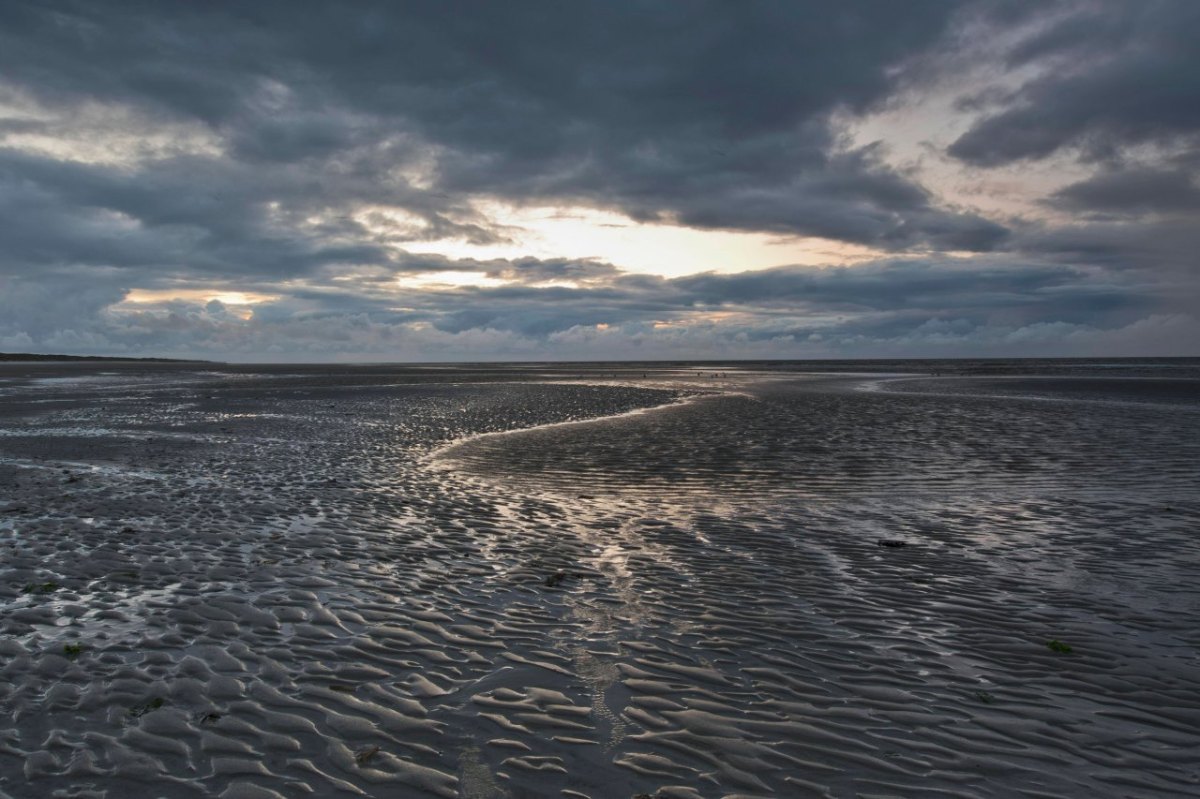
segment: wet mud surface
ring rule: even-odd
[[[1200,781],[1200,397],[1189,379],[798,374],[613,367],[223,369],[61,367],[0,372],[0,797],[405,796],[517,797],[1194,796]]]

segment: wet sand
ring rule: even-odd
[[[344,796],[547,797],[1184,797],[1200,790],[1200,380],[1191,368],[1017,365],[1000,375],[840,370],[698,366],[226,367],[163,365],[3,365],[0,379],[0,797],[257,797]]]

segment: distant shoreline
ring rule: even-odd
[[[190,359],[180,359],[145,357],[89,356],[62,355],[56,354],[7,353],[0,353],[0,362],[128,362],[177,363],[218,363],[213,361]]]
[[[0,363],[118,363],[199,364],[230,367],[304,367],[359,368],[397,367],[412,368],[510,368],[514,367],[612,369],[684,368],[689,369],[753,368],[772,370],[802,367],[821,371],[870,370],[898,370],[942,371],[948,374],[979,375],[1002,374],[1018,371],[1023,373],[1030,370],[1120,367],[1175,366],[1200,368],[1200,356],[1083,356],[895,357],[732,359],[700,359],[496,361],[335,361],[313,362],[284,360],[280,361],[221,361],[193,358],[182,358],[16,353],[0,353]]]

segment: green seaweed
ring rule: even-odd
[[[21,593],[40,595],[51,593],[57,590],[61,586],[53,581],[48,581],[43,583],[29,583],[24,586]]]
[[[73,661],[81,655],[83,651],[83,645],[76,643],[64,644],[63,650],[64,656],[68,659]]]
[[[380,752],[380,748],[377,744],[366,748],[356,753],[354,758],[356,763],[361,766],[365,765]]]
[[[1073,648],[1069,645],[1057,639],[1052,639],[1046,644],[1049,649],[1059,654],[1069,654],[1073,652]]]
[[[135,706],[129,710],[129,715],[136,718],[144,715],[152,711],[160,708],[165,704],[165,700],[160,697],[155,697],[148,701],[139,705]]]

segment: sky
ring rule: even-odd
[[[841,2],[365,2],[160,2],[9,0],[0,5],[0,351],[206,358],[231,361],[411,361],[1200,355],[1200,3],[1189,0],[845,0]]]

